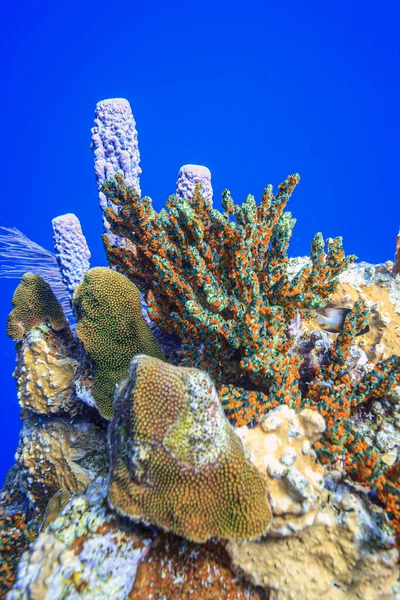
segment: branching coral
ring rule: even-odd
[[[347,361],[356,334],[364,329],[368,321],[366,306],[356,303],[334,345],[329,351],[326,364],[315,372],[307,388],[300,389],[300,357],[291,352],[293,342],[288,333],[288,325],[296,316],[309,317],[328,302],[337,284],[337,277],[356,257],[343,255],[341,237],[331,241],[325,254],[322,236],[318,233],[311,242],[311,264],[306,265],[293,277],[289,278],[287,250],[294,222],[284,208],[299,179],[298,175],[289,176],[274,197],[271,186],[265,189],[261,204],[257,206],[251,195],[242,206],[235,205],[228,191],[223,192],[224,214],[214,209],[197,188],[192,199],[169,197],[167,211],[155,212],[149,198],[141,198],[118,175],[103,186],[104,193],[119,209],[118,213],[111,208],[105,211],[113,233],[127,240],[126,247],[112,246],[106,236],[104,242],[110,264],[125,274],[145,293],[151,318],[164,330],[178,335],[183,341],[184,364],[207,370],[216,382],[220,399],[227,415],[235,425],[249,424],[272,407],[283,404],[298,408],[308,407],[319,411],[327,420],[327,432],[317,446],[320,461],[327,465],[343,464],[351,477],[370,485],[379,492],[397,527],[399,497],[397,488],[383,478],[388,466],[380,460],[379,451],[365,443],[350,422],[351,411],[369,400],[391,392],[400,381],[400,358],[391,357],[358,377]]]
[[[326,419],[327,429],[321,441],[316,444],[317,453],[321,462],[331,467],[343,465],[351,478],[363,483],[367,483],[377,492],[380,499],[386,507],[395,529],[400,533],[400,487],[398,483],[398,466],[393,466],[390,470],[382,459],[381,454],[377,447],[370,445],[357,430],[350,418],[352,413],[371,399],[380,397],[393,392],[396,386],[400,384],[400,356],[393,356],[379,363],[362,375],[354,371],[348,363],[351,347],[358,332],[363,329],[368,321],[368,311],[363,301],[358,301],[346,318],[343,329],[338,335],[333,345],[328,351],[325,365],[318,369],[308,386],[308,392],[299,407],[308,407],[318,411]]]
[[[307,317],[326,304],[336,285],[336,278],[355,257],[343,255],[341,238],[336,238],[325,253],[321,233],[315,236],[311,244],[311,265],[303,268],[293,279],[289,280],[287,249],[295,221],[284,208],[300,178],[297,174],[289,176],[279,187],[278,195],[274,196],[270,185],[265,188],[261,202],[258,206],[250,194],[242,206],[235,205],[228,190],[223,191],[223,213],[213,208],[211,202],[203,197],[198,185],[192,199],[170,197],[166,205],[168,211],[155,212],[148,197],[140,198],[133,187],[126,187],[122,175],[118,174],[101,188],[111,203],[118,206],[118,212],[112,208],[105,208],[105,216],[114,234],[126,240],[126,246],[111,245],[107,235],[103,238],[110,264],[128,277],[145,293],[150,317],[166,332],[176,334],[182,339],[184,364],[207,370],[217,384],[220,398],[231,420],[237,425],[248,424],[272,406],[301,398],[297,384],[299,358],[289,354],[292,343],[287,333],[288,323],[299,313]]]
[[[4,599],[8,590],[12,587],[16,577],[18,564],[20,557],[27,549],[30,543],[36,538],[38,529],[36,521],[27,522],[25,514],[18,512],[12,515],[0,515],[0,600]]]
[[[100,411],[105,418],[110,419],[113,413],[113,396],[116,384],[127,374],[130,361],[134,354],[143,353],[160,358],[164,358],[162,351],[143,317],[139,290],[125,277],[108,268],[96,267],[86,273],[82,282],[76,289],[73,302],[77,313],[77,334],[95,364],[95,383],[91,391]]]

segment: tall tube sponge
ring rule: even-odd
[[[94,163],[96,182],[98,190],[100,206],[102,210],[108,206],[118,210],[106,197],[101,190],[102,184],[118,172],[123,172],[125,183],[130,186],[134,186],[137,192],[141,194],[139,178],[142,171],[139,165],[140,159],[138,144],[136,125],[129,102],[122,98],[113,98],[100,101],[96,104],[94,126],[91,131],[92,135],[91,149],[94,153]],[[111,243],[115,245],[123,245],[122,239],[111,233],[108,223],[103,214],[103,223],[104,229]]]
[[[98,102],[96,106],[94,126],[91,131],[92,135],[91,149],[94,153],[94,162],[96,182],[98,190],[100,206],[102,210],[107,207],[112,207],[114,211],[118,213],[119,208],[112,203],[101,190],[102,184],[118,172],[123,173],[125,183],[134,187],[140,196],[141,190],[139,177],[143,170],[139,167],[140,157],[136,124],[129,101],[122,98],[113,98]],[[181,167],[176,186],[176,196],[192,199],[197,182],[201,183],[203,196],[212,201],[211,173],[207,167],[189,164]],[[147,306],[143,293],[141,293],[143,315],[150,326],[157,340],[161,345],[165,354],[173,361],[172,357],[180,343],[174,336],[170,336],[162,332],[148,317]],[[126,242],[111,232],[109,224],[103,214],[103,224],[105,232],[110,241],[113,245],[124,246]]]

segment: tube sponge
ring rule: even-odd
[[[141,297],[138,288],[124,276],[108,268],[96,267],[87,271],[81,284],[76,288],[73,301],[77,316],[77,325],[76,332],[95,366],[95,382],[91,392],[99,410],[105,418],[111,419],[113,412],[113,396],[116,384],[127,374],[130,361],[135,354],[142,353],[164,359],[164,355],[151,330],[142,315]]]

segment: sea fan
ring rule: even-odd
[[[33,241],[16,228],[0,227],[4,233],[0,233],[0,278],[7,278],[20,279],[27,272],[32,272],[42,277],[51,287],[55,295],[63,308],[65,315],[70,321],[74,319],[69,300],[66,288],[62,280],[60,272],[56,258],[54,254]]]

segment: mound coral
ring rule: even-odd
[[[203,542],[212,537],[251,539],[259,537],[269,528],[272,514],[267,500],[265,481],[254,466],[245,459],[242,443],[225,417],[213,384],[208,374],[199,370],[174,366],[144,355],[133,357],[128,377],[121,383],[115,403],[115,414],[110,426],[111,465],[108,496],[111,505],[121,513],[139,521],[150,522],[193,541]]]
[[[274,197],[271,185],[265,188],[261,204],[257,206],[253,197],[249,195],[242,206],[235,205],[228,190],[224,191],[222,201],[224,213],[218,212],[201,193],[199,185],[191,199],[171,196],[166,204],[168,211],[155,212],[149,197],[140,198],[133,187],[126,186],[121,175],[117,174],[102,187],[110,203],[118,207],[118,212],[111,207],[104,211],[112,232],[125,240],[125,245],[112,245],[108,237],[103,236],[109,263],[134,282],[145,295],[150,317],[164,331],[178,335],[182,341],[184,365],[207,370],[217,384],[219,395],[228,415],[236,425],[244,425],[257,418],[268,409],[300,395],[296,381],[300,359],[288,354],[293,342],[287,334],[288,325],[297,314],[307,316],[326,304],[335,288],[337,277],[355,257],[345,257],[340,237],[333,240],[325,254],[322,236],[318,233],[311,242],[311,265],[306,265],[291,281],[288,274],[287,248],[295,221],[284,208],[299,180],[299,175],[291,175],[280,185],[278,194]]]
[[[7,333],[12,339],[17,340],[21,339],[23,335],[36,326],[48,322],[55,331],[62,330],[66,325],[66,319],[61,306],[51,289],[50,285],[39,276],[33,273],[25,273],[21,279],[12,299],[13,309],[9,315],[7,325]]]
[[[139,289],[124,276],[108,268],[96,267],[86,273],[82,282],[76,289],[73,302],[77,315],[77,334],[95,365],[95,382],[91,392],[102,415],[110,420],[113,413],[113,396],[116,384],[127,374],[130,361],[135,354],[143,353],[163,359],[164,355],[151,330],[142,315],[141,299]]]

